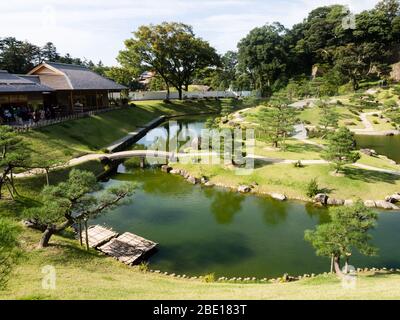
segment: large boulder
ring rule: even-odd
[[[377,154],[375,150],[371,149],[360,149],[360,152],[366,155],[371,156],[377,156]]]
[[[162,171],[168,173],[170,173],[173,168],[167,165],[162,165],[161,168]]]
[[[350,199],[348,199],[344,201],[344,205],[346,206],[350,206],[354,205],[354,201]]]
[[[281,201],[285,201],[287,199],[286,195],[277,193],[271,193],[270,196],[274,199]]]
[[[376,206],[376,205],[375,201],[371,200],[366,200],[365,202],[364,200],[364,205],[369,208],[375,208]]]
[[[204,177],[201,177],[200,181],[202,184],[206,184],[209,180],[207,177],[203,176]]]
[[[173,169],[169,172],[172,174],[176,175],[180,175],[181,174],[181,170],[179,169]]]
[[[246,193],[247,193],[251,192],[252,188],[250,186],[246,185],[240,185],[237,190],[239,191],[237,192]]]
[[[344,205],[345,201],[345,200],[340,199],[328,198],[327,203],[329,205],[335,206]]]
[[[197,184],[201,181],[199,179],[193,176],[189,176],[187,179],[188,182],[192,184]]]
[[[392,203],[382,200],[377,200],[379,201],[375,201],[376,207],[388,210],[397,210],[400,208]]]
[[[207,181],[204,185],[204,186],[209,187],[213,187],[214,185],[215,184],[209,181]]]
[[[394,203],[396,203],[400,201],[400,195],[396,193],[397,194],[394,194],[385,198],[385,201],[389,202],[393,204]]]
[[[318,203],[320,203],[324,205],[326,205],[329,198],[328,195],[320,193],[321,194],[317,194],[314,198],[314,201]]]

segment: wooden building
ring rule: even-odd
[[[38,76],[15,75],[11,74],[4,70],[0,70],[0,110],[4,110],[12,108],[30,108],[34,109],[44,107],[44,96],[51,94],[54,90],[51,88],[41,84]]]
[[[100,109],[109,107],[112,93],[119,93],[127,88],[99,75],[85,67],[76,65],[50,62],[46,62],[39,65],[29,72],[28,75],[38,76],[42,84],[53,89],[55,91],[46,97],[45,103],[49,105],[56,105],[67,113],[74,113]]]

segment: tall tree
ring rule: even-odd
[[[331,222],[320,225],[314,230],[305,230],[305,240],[310,242],[316,250],[317,255],[332,258],[331,268],[332,273],[333,267],[338,275],[342,275],[342,272],[340,263],[341,259],[345,259],[345,273],[347,273],[349,260],[355,248],[360,253],[368,256],[376,254],[377,249],[370,244],[371,236],[368,232],[376,226],[377,216],[375,212],[368,208],[359,200],[356,204],[350,207],[338,207],[330,210],[329,214],[331,219]]]
[[[330,161],[334,163],[336,167],[336,173],[342,169],[345,164],[350,164],[359,161],[360,157],[359,153],[354,151],[355,149],[355,142],[353,133],[349,129],[345,127],[340,127],[339,130],[329,136],[328,141],[328,145],[323,154],[323,158]]]
[[[323,130],[323,138],[324,138],[328,135],[329,129],[333,129],[334,130],[337,128],[339,119],[339,115],[336,111],[333,106],[329,105],[326,100],[320,100],[318,104],[318,106],[320,109],[320,113],[321,115],[319,123]]]
[[[52,42],[48,42],[41,48],[40,52],[40,56],[41,62],[46,61],[55,62],[59,60],[60,59],[60,55],[58,54],[57,49],[53,43]]]
[[[258,115],[258,121],[262,129],[261,130],[266,134],[268,139],[276,149],[280,145],[278,144],[282,143],[282,147],[285,148],[285,141],[291,134],[294,130],[294,126],[296,122],[297,113],[296,109],[289,106],[285,103],[280,101],[275,101],[270,104],[266,107],[263,107],[260,111]]]
[[[195,36],[193,32],[192,27],[181,23],[169,23],[165,22],[158,25],[141,26],[134,34],[134,37],[125,41],[125,50],[120,51],[118,58],[121,65],[129,69],[134,73],[138,75],[145,71],[151,70],[156,72],[164,81],[166,85],[168,94],[170,86],[175,87],[178,91],[181,99],[183,89],[187,89],[193,78],[196,71],[207,67],[212,67],[219,64],[219,58],[214,49],[205,41]]]
[[[41,193],[42,202],[41,206],[28,209],[24,212],[25,216],[29,219],[44,231],[38,247],[47,247],[52,235],[60,232],[71,226],[75,223],[83,219],[93,218],[112,208],[125,198],[133,193],[134,187],[132,184],[124,184],[120,186],[109,188],[103,191],[101,195],[97,196],[92,195],[92,193],[101,189],[101,185],[96,180],[95,176],[90,172],[73,169],[70,173],[68,181],[60,183],[56,186],[46,186]]]
[[[287,31],[284,26],[276,22],[275,23],[254,29],[243,39],[238,43],[238,62],[240,71],[248,75],[252,79],[253,89],[258,90],[265,96],[270,95],[272,91],[272,87],[276,80],[283,76],[286,70],[288,48],[284,36]]]

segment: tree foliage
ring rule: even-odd
[[[328,139],[328,145],[323,154],[323,158],[330,161],[334,163],[336,167],[336,172],[338,172],[342,169],[345,164],[350,164],[359,161],[360,157],[359,153],[354,151],[355,149],[355,142],[353,133],[349,129],[345,127],[340,127],[337,131],[331,134]]]
[[[117,187],[112,187],[102,191],[100,195],[93,195],[93,192],[100,191],[101,186],[97,181],[94,175],[90,172],[73,169],[70,172],[68,180],[55,186],[46,186],[41,193],[41,206],[28,209],[24,212],[25,216],[39,228],[44,231],[39,247],[46,247],[52,235],[60,232],[73,225],[74,223],[84,219],[94,218],[112,208],[125,198],[133,193],[135,185],[129,184],[123,184]]]
[[[178,91],[181,99],[183,89],[187,90],[189,85],[192,83],[196,71],[209,67],[214,67],[219,65],[219,57],[211,46],[205,41],[195,36],[191,26],[181,23],[170,22],[170,23],[165,22],[158,25],[142,25],[133,34],[133,38],[126,40],[125,45],[126,48],[119,53],[118,60],[122,65],[138,75],[145,71],[154,71],[164,80],[168,91],[170,86],[175,87]]]
[[[329,213],[331,222],[320,225],[314,230],[305,230],[305,240],[311,243],[315,249],[318,256],[334,257],[336,272],[340,274],[340,260],[345,259],[347,265],[354,250],[368,256],[376,254],[377,249],[370,244],[371,236],[368,232],[376,226],[377,216],[375,212],[368,208],[360,201],[349,207],[339,207],[331,209]]]
[[[4,186],[7,186],[9,192],[12,197],[18,193],[15,187],[13,177],[13,170],[16,168],[25,167],[29,165],[30,158],[30,154],[28,149],[26,145],[22,139],[11,127],[2,125],[4,126],[0,126],[0,196],[0,200],[2,195],[2,190]]]
[[[273,101],[267,106],[262,108],[259,112],[258,117],[258,121],[260,124],[261,130],[266,134],[268,139],[272,144],[273,147],[277,148],[281,143],[283,148],[285,148],[285,140],[291,135],[294,130],[294,126],[296,122],[297,112],[295,108],[288,106],[288,104],[281,101]]]

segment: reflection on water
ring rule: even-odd
[[[281,276],[285,273],[296,275],[307,273],[317,273],[329,270],[329,259],[317,257],[312,247],[304,241],[304,231],[330,220],[326,210],[311,205],[292,201],[282,202],[263,197],[239,194],[217,188],[206,188],[201,186],[188,184],[182,177],[166,174],[157,169],[140,170],[135,168],[127,169],[121,165],[118,173],[107,184],[116,184],[126,181],[135,181],[140,186],[129,204],[116,209],[111,213],[96,219],[93,223],[104,223],[121,233],[127,231],[132,232],[159,243],[159,251],[150,258],[151,268],[188,275],[202,275],[213,272],[218,276],[265,277]],[[380,213],[377,229],[373,231],[373,244],[380,249],[378,257],[365,257],[355,254],[350,260],[355,267],[381,267],[396,268],[400,267],[400,251],[398,247],[400,240],[400,213]],[[190,140],[183,138],[189,134],[199,133],[204,126],[204,118],[193,119],[182,119],[171,125],[166,124],[149,132],[136,148],[148,147],[153,143],[164,143],[171,137],[180,137],[180,146]],[[400,137],[369,137],[356,137],[360,147],[372,148],[381,153],[400,161]],[[361,179],[379,179],[379,177],[361,176],[360,170],[350,170],[346,175]]]
[[[312,247],[304,241],[304,230],[313,228],[318,224],[328,221],[327,210],[297,202],[279,202],[268,198],[239,194],[217,188],[206,188],[201,186],[188,184],[182,177],[166,174],[157,169],[139,170],[135,169],[127,173],[122,165],[119,172],[107,184],[116,184],[125,181],[136,181],[140,186],[129,204],[118,208],[112,212],[97,219],[94,223],[107,224],[119,232],[129,231],[160,243],[158,252],[150,258],[151,268],[188,275],[202,275],[212,272],[219,276],[249,276],[266,277],[277,276],[287,273],[295,275],[299,274],[329,271],[329,259],[317,257]],[[400,267],[400,252],[397,247],[400,240],[400,213],[384,213],[380,215],[378,227],[373,233],[375,243],[380,249],[379,256],[370,258],[354,255],[351,263],[357,267]]]

